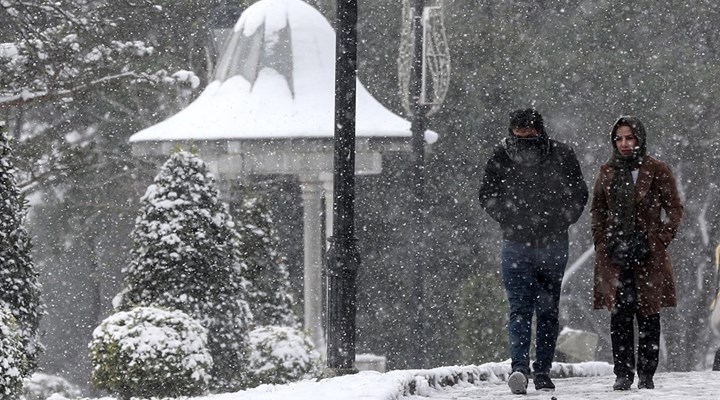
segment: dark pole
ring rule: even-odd
[[[416,242],[416,247],[414,256],[415,266],[411,285],[413,292],[410,296],[410,306],[413,313],[412,318],[412,330],[416,339],[413,349],[413,360],[415,368],[425,368],[427,345],[424,313],[425,293],[424,285],[426,269],[425,262],[427,254],[426,245],[424,192],[425,180],[425,159],[424,155],[425,145],[424,135],[426,128],[426,107],[421,104],[423,57],[423,32],[422,19],[424,7],[424,0],[413,0],[413,28],[414,44],[410,80],[410,94],[413,110],[411,125],[412,171],[412,184],[415,203],[412,208]]]
[[[327,309],[327,366],[326,375],[334,376],[358,372],[354,367],[355,351],[356,279],[360,261],[354,230],[355,168],[355,133],[357,21],[357,0],[337,0],[336,16],[335,119],[333,235],[326,257],[328,282]]]

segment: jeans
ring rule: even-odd
[[[614,364],[614,372],[616,376],[621,377],[634,378],[635,369],[634,320],[637,319],[639,336],[637,354],[637,374],[652,377],[656,372],[659,361],[659,346],[661,326],[660,321],[660,314],[645,316],[639,314],[638,309],[634,271],[626,270],[621,273],[620,280],[621,284],[616,293],[615,306],[611,314],[611,336]]]
[[[549,373],[554,356],[557,338],[559,333],[559,304],[562,280],[568,257],[568,241],[538,246],[522,243],[503,241],[501,254],[503,278],[510,308],[508,325],[509,343],[513,371],[518,370],[530,374],[529,355],[531,340],[531,326],[534,312],[536,317],[536,354],[533,370],[537,373]]]

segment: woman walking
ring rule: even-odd
[[[591,212],[592,231],[596,254],[594,281],[594,309],[606,308],[611,311],[611,338],[616,379],[613,390],[629,390],[637,372],[639,389],[654,389],[653,377],[658,366],[660,333],[660,308],[676,306],[675,285],[667,248],[677,231],[683,212],[674,176],[667,165],[647,154],[645,128],[636,116],[623,116],[615,123],[611,131],[612,155],[608,163],[602,165],[594,185]],[[639,342],[635,364],[634,319],[637,319]]]

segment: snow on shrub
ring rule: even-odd
[[[216,392],[238,390],[245,386],[247,361],[247,335],[253,320],[252,314],[246,299],[246,293],[252,285],[243,275],[247,270],[247,265],[241,260],[240,239],[227,205],[221,201],[215,179],[206,163],[192,153],[181,151],[173,154],[163,166],[141,200],[139,214],[132,234],[133,244],[130,263],[124,269],[123,288],[112,302],[118,311],[126,311],[138,306],[154,306],[186,312],[208,329],[208,347],[213,360],[210,389]]]
[[[214,365],[207,347],[207,330],[188,315],[180,311],[168,311],[152,307],[138,307],[126,312],[119,312],[105,319],[93,333],[93,338],[90,344],[90,355],[93,368],[91,378],[93,385],[101,389],[106,389],[126,399],[133,396],[144,397],[158,396],[171,397],[196,395],[205,392],[210,378],[208,371]]]
[[[308,336],[301,331],[292,327],[274,326],[262,326],[251,331],[249,343],[250,349],[250,368],[253,384],[281,384],[315,376],[319,372],[321,364],[321,358]]]
[[[242,254],[242,259],[248,268],[243,274],[250,282],[247,295],[247,299],[253,315],[255,324],[259,326],[277,325],[299,327],[299,320],[292,307],[294,302],[290,292],[290,282],[286,257],[280,251],[280,241],[270,212],[262,199],[250,190],[246,190],[241,206],[235,211],[237,231],[240,237],[240,250]]]
[[[22,389],[23,379],[21,372],[21,368],[23,361],[23,356],[21,346],[22,339],[19,333],[15,319],[10,312],[2,307],[0,307],[0,398],[4,399],[17,398]]]
[[[12,162],[14,158],[7,133],[0,130],[0,265],[0,306],[6,306],[8,311],[13,315],[21,341],[22,361],[18,366],[23,377],[31,374],[37,368],[37,359],[43,348],[39,341],[38,334],[39,323],[44,309],[40,301],[41,286],[38,281],[38,273],[31,256],[32,244],[25,223],[27,212],[27,202],[17,185],[17,171]]]
[[[59,395],[71,399],[80,397],[81,393],[79,388],[63,378],[58,376],[41,373],[35,373],[30,377],[25,378],[22,400],[44,400],[54,395]]]

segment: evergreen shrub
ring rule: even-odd
[[[22,390],[23,380],[22,374],[23,354],[21,349],[22,341],[15,319],[9,311],[0,307],[0,399],[16,399]]]
[[[139,214],[132,234],[133,244],[130,264],[124,270],[124,288],[113,301],[117,310],[129,310],[139,306],[153,306],[186,312],[208,330],[208,347],[213,360],[210,389],[217,392],[239,390],[245,386],[247,362],[246,348],[248,331],[252,325],[253,317],[246,299],[247,290],[251,285],[243,275],[247,270],[247,265],[241,261],[239,236],[226,204],[221,201],[215,179],[206,163],[191,153],[179,150],[164,164],[141,200]]]
[[[30,377],[26,377],[24,381],[23,394],[20,400],[45,400],[54,395],[59,395],[65,398],[74,399],[81,397],[81,390],[75,385],[63,378],[58,376],[36,372]]]
[[[250,332],[249,344],[250,348],[250,368],[252,376],[252,382],[257,385],[262,384],[282,384],[314,377],[319,373],[322,363],[320,354],[316,351],[313,344],[307,335],[298,329],[290,327],[278,326],[260,326]]]
[[[292,307],[294,301],[290,293],[290,281],[286,257],[280,251],[280,241],[270,212],[262,198],[248,190],[243,197],[241,206],[236,212],[236,227],[239,237],[241,259],[247,267],[244,275],[250,283],[247,295],[247,299],[256,325],[262,326],[277,325],[299,327],[300,323],[298,318]]]
[[[18,366],[23,377],[32,374],[37,366],[37,359],[43,348],[38,339],[38,328],[44,309],[40,301],[41,286],[38,281],[38,274],[31,256],[32,242],[25,226],[27,212],[27,201],[18,188],[16,176],[17,172],[12,161],[13,157],[8,135],[0,130],[0,307],[6,307],[13,317],[20,337],[23,362]]]
[[[187,314],[180,311],[168,311],[152,307],[138,307],[126,312],[119,312],[105,319],[94,332],[90,347],[90,354],[92,369],[91,381],[94,386],[117,394],[126,400],[133,396],[144,397],[158,396],[165,397],[189,396],[203,394],[207,389],[210,378],[209,371],[214,363],[207,347],[207,330]]]

